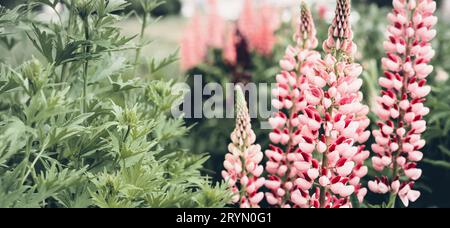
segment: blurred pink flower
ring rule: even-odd
[[[238,28],[241,33],[247,40],[249,42],[253,41],[253,37],[255,36],[257,25],[259,19],[255,13],[255,7],[253,3],[253,0],[245,0],[243,8],[240,16],[238,20]],[[253,46],[249,47],[253,49]]]
[[[435,80],[438,82],[447,82],[449,78],[449,74],[443,69],[442,68],[438,68],[437,70],[436,68],[436,76]]]
[[[185,29],[181,42],[180,54],[181,56],[181,68],[184,70],[188,70],[193,68],[199,64],[202,63],[207,54],[207,41],[204,35],[205,30],[203,23],[202,24],[203,18],[200,14],[195,14],[190,21]]]
[[[377,98],[377,106],[375,111],[381,120],[378,124],[379,128],[373,131],[375,142],[372,146],[375,156],[371,158],[374,168],[380,172],[387,168],[393,175],[389,178],[384,176],[368,183],[370,190],[376,193],[384,194],[389,192],[393,195],[398,195],[404,205],[408,206],[410,201],[415,202],[421,193],[413,189],[414,183],[422,174],[416,163],[423,159],[423,155],[420,151],[425,145],[425,141],[420,136],[426,129],[426,123],[423,117],[429,113],[429,109],[424,106],[425,97],[430,93],[431,87],[427,85],[427,78],[434,68],[429,64],[435,53],[431,46],[430,41],[437,35],[433,27],[437,22],[437,17],[432,16],[436,9],[436,2],[431,0],[393,0],[394,11],[387,16],[390,22],[387,32],[388,40],[383,44],[388,56],[382,59],[382,63],[385,70],[385,76],[379,79],[379,83],[382,88],[381,96]]]
[[[247,41],[250,49],[255,51],[260,54],[265,55],[270,55],[276,42],[276,38],[275,33],[280,25],[280,19],[279,14],[275,7],[271,6],[272,5],[262,3],[256,7],[253,3],[253,0],[246,0],[240,17],[238,21],[238,28]]]
[[[330,5],[335,3],[333,2],[335,1],[327,0],[323,0],[319,1],[316,1],[315,6],[315,10],[316,10],[320,20],[329,21],[331,21],[333,18],[334,14],[333,10],[334,10],[333,6]]]
[[[218,9],[217,2],[217,0],[208,0],[208,9],[209,7],[207,18],[207,34],[206,36],[208,40],[207,42],[210,47],[219,49],[223,48],[225,35],[225,23],[224,19],[220,16]]]
[[[268,4],[265,4],[260,7],[260,16],[258,19],[258,23],[255,24],[256,28],[252,37],[250,38],[251,46],[259,53],[266,56],[271,54],[276,41],[275,31],[276,31],[278,25],[277,24],[276,19],[278,19],[278,14],[276,13],[276,9]]]
[[[228,26],[228,28],[226,34],[225,42],[223,50],[223,57],[225,61],[229,64],[234,65],[237,63],[237,53],[236,46],[238,42],[237,32],[235,27],[233,26]]]

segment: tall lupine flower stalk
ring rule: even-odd
[[[270,55],[276,42],[275,32],[278,26],[276,21],[278,18],[275,8],[268,4],[265,4],[260,7],[260,15],[256,25],[257,26],[256,30],[251,38],[251,42],[254,49],[259,53],[266,56]]]
[[[270,160],[267,164],[267,171],[272,174],[266,185],[273,192],[266,195],[268,202],[283,206],[326,208],[352,207],[350,196],[355,195],[361,203],[368,190],[361,187],[360,179],[366,175],[368,168],[363,164],[370,154],[360,144],[364,143],[370,137],[370,132],[365,130],[370,123],[367,115],[369,108],[361,103],[363,96],[359,90],[362,85],[362,80],[358,78],[362,71],[362,67],[352,62],[352,57],[356,50],[356,46],[352,40],[352,33],[349,22],[350,8],[350,0],[338,0],[335,18],[329,30],[329,37],[323,46],[327,56],[322,60],[316,52],[307,51],[317,45],[314,35],[313,23],[309,11],[303,6],[301,23],[296,38],[302,51],[298,52],[294,49],[288,49],[286,56],[281,62],[281,66],[285,71],[277,77],[279,88],[273,92],[279,97],[273,101],[274,108],[290,110],[287,115],[281,111],[271,122],[275,129],[270,136],[273,143],[280,143],[287,146],[287,151],[273,145],[266,153]]]
[[[354,194],[361,204],[368,190],[360,184],[360,179],[367,174],[368,169],[363,162],[371,155],[362,144],[367,141],[371,133],[365,129],[371,124],[367,116],[369,110],[367,106],[362,104],[363,96],[360,91],[363,81],[359,77],[362,72],[362,67],[358,64],[353,62],[353,57],[357,50],[356,44],[354,44],[350,21],[351,0],[337,0],[335,16],[329,30],[329,35],[323,46],[327,56],[316,65],[315,84],[322,92],[315,95],[312,103],[321,114],[322,136],[311,145],[316,145],[317,152],[322,153],[321,167],[319,178],[320,191],[316,189],[315,203],[321,207],[352,207],[350,197]],[[307,112],[304,118],[306,123],[313,121],[318,118],[311,118]]]
[[[271,92],[275,98],[272,102],[273,106],[280,111],[274,115],[269,121],[274,130],[270,134],[270,139],[273,144],[265,153],[269,160],[266,165],[266,169],[269,174],[269,178],[266,182],[266,187],[272,191],[265,194],[269,204],[284,208],[295,207],[309,207],[309,193],[306,191],[312,187],[312,182],[318,177],[319,171],[319,163],[313,158],[312,153],[314,147],[311,148],[308,143],[312,142],[312,138],[317,138],[318,132],[313,133],[304,128],[304,124],[299,117],[303,110],[320,119],[320,117],[316,111],[308,109],[307,94],[303,93],[303,87],[308,87],[308,80],[307,75],[313,72],[313,68],[316,61],[320,59],[320,54],[313,50],[318,44],[316,36],[316,32],[310,11],[306,5],[302,2],[301,11],[301,17],[295,39],[297,43],[296,47],[288,47],[284,58],[279,62],[283,71],[276,77],[277,83],[277,87]],[[299,145],[304,148],[299,149]]]
[[[199,64],[203,61],[207,54],[207,41],[204,35],[205,31],[204,26],[202,22],[203,18],[200,14],[196,13],[192,18],[189,23],[185,29],[184,34],[181,40],[181,46],[180,50],[181,58],[181,66],[183,70],[187,70],[191,69]]]
[[[208,34],[207,38],[208,38],[207,42],[210,47],[219,49],[223,48],[224,44],[225,30],[225,23],[223,19],[220,15],[218,9],[217,0],[208,0],[208,6],[209,10],[208,11],[207,22],[208,22],[207,26]]]
[[[238,64],[237,63],[237,53],[236,46],[239,41],[238,40],[236,28],[233,26],[228,26],[228,28],[226,32],[226,37],[223,50],[223,57],[227,64],[232,65]]]
[[[243,36],[247,41],[249,45],[250,50],[254,50],[258,53],[262,55],[270,55],[276,42],[275,30],[276,31],[280,25],[279,15],[277,11],[274,7],[269,4],[265,3],[258,4],[258,6],[255,6],[253,0],[246,0],[244,3],[243,9],[240,17],[238,21],[238,28]]]
[[[250,42],[252,41],[255,35],[257,27],[257,18],[254,10],[255,8],[254,3],[253,5],[253,0],[245,0],[241,14],[238,20],[238,29],[245,38]]]
[[[254,144],[256,139],[256,137],[251,127],[251,121],[247,105],[244,94],[240,86],[236,86],[236,109],[237,113],[236,120],[236,127],[231,136],[232,143],[229,144],[229,153],[225,156],[224,166],[225,170],[222,172],[222,176],[226,181],[234,194],[233,203],[239,203],[241,208],[258,208],[260,202],[264,197],[264,193],[258,191],[264,185],[265,179],[261,176],[264,170],[263,166],[260,163],[264,156],[259,145]]]
[[[411,202],[415,202],[420,196],[420,191],[413,190],[414,184],[421,176],[422,170],[417,168],[417,164],[423,157],[421,150],[425,145],[425,141],[420,136],[426,129],[426,123],[423,117],[429,113],[429,109],[424,106],[425,97],[430,93],[431,87],[426,84],[428,75],[433,71],[433,67],[429,64],[435,53],[431,46],[430,41],[437,35],[433,27],[437,22],[437,17],[432,16],[436,9],[436,1],[428,0],[393,0],[394,10],[387,16],[391,24],[388,28],[387,34],[388,40],[383,44],[388,56],[382,59],[382,63],[386,75],[378,80],[383,90],[377,100],[378,105],[375,111],[381,120],[378,124],[379,129],[373,131],[376,143],[371,146],[376,155],[371,159],[374,167],[377,171],[390,170],[390,177],[384,176],[369,182],[369,188],[372,192],[383,194],[390,193],[391,195],[388,206],[393,207],[398,196],[406,207]]]

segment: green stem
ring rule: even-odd
[[[34,167],[39,159],[41,158],[45,150],[45,146],[44,146],[36,157],[33,161],[24,177],[23,178],[20,183],[23,185],[30,174],[31,174],[32,170],[34,170]]]
[[[389,201],[386,207],[389,208],[395,208],[395,204],[397,196],[397,194],[394,194],[392,191],[389,198]]]
[[[147,21],[148,13],[146,12],[144,12],[142,25],[141,26],[140,36],[139,41],[139,46],[136,50],[135,58],[134,62],[134,66],[133,75],[136,73],[137,69],[139,63],[140,55],[142,48],[141,46],[144,38],[146,26],[147,26]]]
[[[397,136],[398,146],[399,144],[399,149],[394,153],[393,158],[393,168],[392,172],[391,183],[396,180],[398,175],[399,175],[399,166],[397,162],[397,158],[401,155],[401,151],[403,146],[403,139],[401,136]],[[403,95],[403,94],[407,94],[407,90],[409,78],[403,73],[405,72],[399,72],[401,73],[403,77],[403,82],[402,80],[403,85],[399,95],[398,93],[397,96],[401,99]],[[406,122],[404,121],[404,117],[406,114],[405,110],[400,109],[400,113],[398,119],[397,125],[397,129],[401,127],[405,128],[406,126]],[[411,53],[411,48],[413,40],[410,38],[407,39],[406,50],[405,54],[403,57],[403,63],[405,63],[407,59],[408,55],[409,57]],[[391,192],[390,194],[389,201],[387,205],[388,208],[395,208],[395,204],[397,197],[397,193]],[[414,13],[413,11],[409,16],[409,20],[413,22],[413,17]]]
[[[86,59],[84,64],[83,79],[83,112],[84,114],[87,110],[87,84],[88,70],[89,64],[88,55],[90,52],[90,47],[87,43],[85,49]],[[90,37],[89,30],[89,21],[88,17],[87,17],[83,19],[84,28],[85,38],[86,42],[89,42]]]
[[[130,125],[129,127],[128,125],[126,133],[123,140],[123,143],[125,143],[130,133],[131,129]]]
[[[30,20],[31,16],[31,0],[27,0],[27,20]]]
[[[325,207],[326,195],[326,191],[327,191],[326,187],[320,186],[320,195],[319,200],[320,208],[324,208]],[[323,171],[326,167],[328,162],[327,155],[328,150],[323,153],[322,162],[322,169]]]
[[[59,83],[63,83],[65,79],[65,75],[67,68],[67,63],[64,63],[62,66],[60,76]]]

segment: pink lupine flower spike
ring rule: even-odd
[[[425,145],[425,141],[420,136],[426,129],[426,123],[423,117],[429,113],[429,109],[424,106],[425,97],[430,93],[431,87],[427,85],[427,77],[434,69],[429,63],[435,54],[429,42],[437,35],[433,27],[437,22],[437,18],[433,14],[436,9],[436,2],[432,0],[393,0],[394,9],[388,16],[390,23],[387,32],[388,40],[383,44],[388,57],[382,59],[382,64],[385,71],[385,76],[379,79],[379,83],[382,88],[381,96],[377,98],[377,106],[375,111],[381,121],[378,123],[379,129],[372,131],[376,142],[372,145],[372,149],[375,154],[372,158],[373,167],[380,172],[386,169],[390,170],[391,177],[383,176],[369,182],[369,188],[372,192],[382,194],[391,193],[390,201],[388,206],[393,207],[397,195],[404,205],[408,206],[410,202],[414,202],[420,197],[420,192],[413,189],[415,182],[422,176],[422,170],[417,168],[417,164],[423,157],[421,150]]]
[[[241,87],[237,86],[236,91],[236,108],[237,112],[236,123],[236,127],[231,136],[232,143],[229,144],[229,153],[225,156],[224,166],[225,170],[222,172],[222,176],[228,184],[234,194],[233,203],[238,203],[241,208],[258,208],[260,202],[264,197],[264,193],[258,191],[265,184],[265,179],[261,176],[264,170],[263,166],[260,164],[264,156],[261,150],[260,145],[254,144],[256,140],[256,136],[251,127],[250,118],[244,94],[242,91]]]
[[[310,79],[307,75],[313,74],[314,63],[320,59],[320,54],[313,50],[318,44],[313,20],[309,8],[303,3],[297,32],[294,38],[297,43],[295,47],[288,47],[284,57],[280,62],[282,72],[276,76],[277,86],[271,93],[275,98],[272,102],[273,106],[280,111],[273,117],[269,121],[273,129],[269,136],[272,144],[269,149],[264,152],[269,160],[266,164],[266,171],[270,174],[265,186],[271,191],[266,194],[266,199],[270,205],[286,208],[293,207],[310,207],[310,195],[308,190],[312,188],[314,182],[318,176],[319,170],[319,162],[313,158],[312,153],[314,149],[313,141],[318,137],[317,126],[321,123],[315,120],[313,127],[309,128],[301,117],[302,112],[308,112],[312,117],[316,117],[320,122],[320,115],[313,109],[309,109],[308,104],[314,100],[313,95],[320,91],[310,85]]]
[[[265,153],[269,158],[266,169],[272,175],[266,183],[266,187],[273,191],[265,196],[269,203],[278,205],[282,207],[306,207],[325,208],[352,207],[350,196],[355,195],[361,202],[368,191],[360,185],[360,181],[367,173],[367,168],[363,163],[370,155],[361,144],[369,138],[370,132],[365,130],[370,123],[367,114],[369,110],[367,106],[361,104],[362,96],[360,89],[362,81],[359,77],[362,71],[362,67],[352,62],[356,47],[352,40],[353,36],[349,22],[350,10],[350,0],[338,0],[335,18],[329,30],[329,37],[323,44],[327,56],[322,60],[317,52],[311,51],[317,44],[314,27],[309,10],[303,3],[299,30],[296,36],[298,48],[288,48],[285,58],[279,63],[284,71],[277,77],[278,87],[272,94],[278,98],[272,102],[274,107],[283,110],[270,120],[274,130],[270,136],[273,143],[281,146],[273,146]]]

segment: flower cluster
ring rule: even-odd
[[[199,14],[195,14],[192,18],[185,30],[184,35],[181,41],[180,56],[181,54],[181,69],[191,69],[199,64],[203,61],[207,54],[207,46],[208,42],[204,36],[205,30],[202,24],[203,17]]]
[[[370,154],[362,145],[370,136],[370,132],[365,129],[371,124],[367,116],[369,110],[367,106],[361,104],[363,96],[359,90],[362,85],[362,80],[358,78],[362,71],[362,67],[352,62],[352,57],[356,51],[356,46],[352,40],[352,31],[349,23],[350,7],[350,0],[338,0],[335,17],[329,31],[329,37],[323,44],[327,56],[322,60],[316,52],[306,51],[295,52],[293,48],[288,48],[287,55],[280,63],[285,72],[277,76],[278,88],[273,94],[279,98],[273,101],[273,107],[290,110],[289,115],[282,113],[277,114],[271,121],[274,130],[270,136],[272,142],[287,145],[287,150],[283,150],[274,146],[265,153],[271,161],[267,163],[267,171],[273,174],[265,185],[273,191],[267,194],[268,203],[282,206],[309,207],[351,207],[350,196],[354,194],[361,202],[368,191],[360,185],[360,179],[367,174],[367,167],[363,164]],[[314,35],[313,23],[308,15],[307,10],[302,10],[303,14],[301,22],[300,31],[296,36],[301,41]],[[307,39],[307,42],[298,42],[307,50],[314,47],[315,39]]]
[[[272,53],[276,41],[275,32],[280,27],[278,11],[269,4],[259,4],[257,8],[253,4],[253,0],[246,0],[240,17],[236,23],[227,23],[219,14],[217,4],[217,0],[208,0],[208,9],[207,18],[205,19],[200,15],[195,15],[187,27],[183,35],[181,42],[181,63],[182,69],[187,70],[191,69],[205,61],[208,53],[208,49],[213,49],[222,50],[223,58],[226,64],[233,65],[238,63],[237,59],[238,53],[242,47],[243,41],[247,52],[255,51],[255,53],[266,56]],[[207,23],[202,23],[202,21],[207,21]],[[203,35],[208,33],[208,36]]]
[[[298,44],[294,47],[288,47],[284,57],[280,62],[283,71],[276,77],[277,87],[271,92],[275,99],[271,101],[273,106],[280,111],[269,121],[273,129],[269,136],[272,144],[269,149],[264,152],[269,160],[265,166],[269,176],[265,186],[272,191],[266,193],[266,198],[269,204],[281,207],[309,207],[309,195],[306,191],[312,187],[312,183],[318,176],[320,167],[318,161],[313,158],[312,154],[314,146],[309,145],[318,134],[317,127],[313,133],[305,126],[305,122],[300,116],[302,112],[307,112],[313,117],[321,118],[316,111],[307,107],[314,89],[309,90],[309,76],[313,71],[314,65],[320,58],[320,54],[313,50],[318,44],[314,23],[309,9],[306,4],[302,2],[301,15],[294,39]]]
[[[256,8],[253,4],[253,0],[245,0],[242,15],[238,22],[238,28],[242,33],[245,38],[248,42],[251,49],[263,55],[270,55],[276,41],[275,34],[276,29],[279,27],[279,18],[276,12],[276,9],[268,4],[263,4]]]
[[[424,106],[425,97],[430,93],[431,87],[427,85],[427,78],[434,68],[429,64],[435,53],[431,46],[430,41],[437,35],[433,27],[437,22],[437,17],[432,16],[436,9],[436,2],[432,0],[393,0],[394,10],[388,16],[390,23],[387,34],[388,40],[383,44],[388,56],[382,59],[382,63],[386,76],[379,79],[379,83],[383,90],[377,100],[376,113],[381,120],[378,124],[379,129],[373,131],[376,142],[371,146],[376,155],[372,159],[373,167],[379,171],[389,169],[391,174],[390,178],[385,176],[369,182],[369,189],[373,192],[383,194],[389,193],[400,198],[405,206],[417,200],[420,195],[419,191],[413,189],[415,181],[421,177],[422,171],[416,165],[423,157],[421,150],[425,145],[425,141],[420,136],[426,129],[426,121],[422,118],[429,113],[429,109]]]
[[[258,191],[265,184],[265,179],[261,176],[264,170],[263,166],[260,163],[264,156],[259,145],[254,145],[256,137],[251,127],[250,118],[244,94],[238,85],[236,96],[236,108],[237,112],[236,123],[236,127],[231,136],[232,143],[229,144],[229,153],[225,156],[224,166],[225,170],[222,172],[222,176],[226,181],[234,194],[233,203],[239,203],[241,208],[252,208],[259,207],[259,203],[264,197],[264,193]]]
[[[208,0],[208,5],[209,7],[207,17],[208,24],[207,25],[207,32],[208,36],[206,36],[208,40],[207,44],[208,44],[209,47],[216,48],[222,48],[224,45],[225,27],[225,22],[221,16],[220,15],[218,9],[217,0]]]
[[[318,153],[322,154],[321,167],[319,178],[319,188],[315,196],[316,203],[322,207],[351,207],[350,196],[354,194],[361,203],[368,190],[363,188],[360,181],[368,172],[368,168],[363,163],[370,155],[369,151],[365,150],[363,143],[367,141],[371,133],[365,129],[370,125],[370,121],[367,117],[369,110],[367,106],[362,104],[363,96],[360,91],[363,81],[359,77],[362,72],[362,68],[359,64],[353,63],[353,57],[356,52],[357,48],[353,41],[353,35],[350,23],[350,15],[351,7],[350,0],[337,0],[335,16],[329,30],[329,36],[322,46],[327,55],[316,66],[314,79],[316,87],[320,89],[314,97],[312,105],[320,112],[322,124],[322,135],[315,143]],[[305,117],[309,117],[305,121],[309,123],[318,118],[312,118],[306,113]]]

